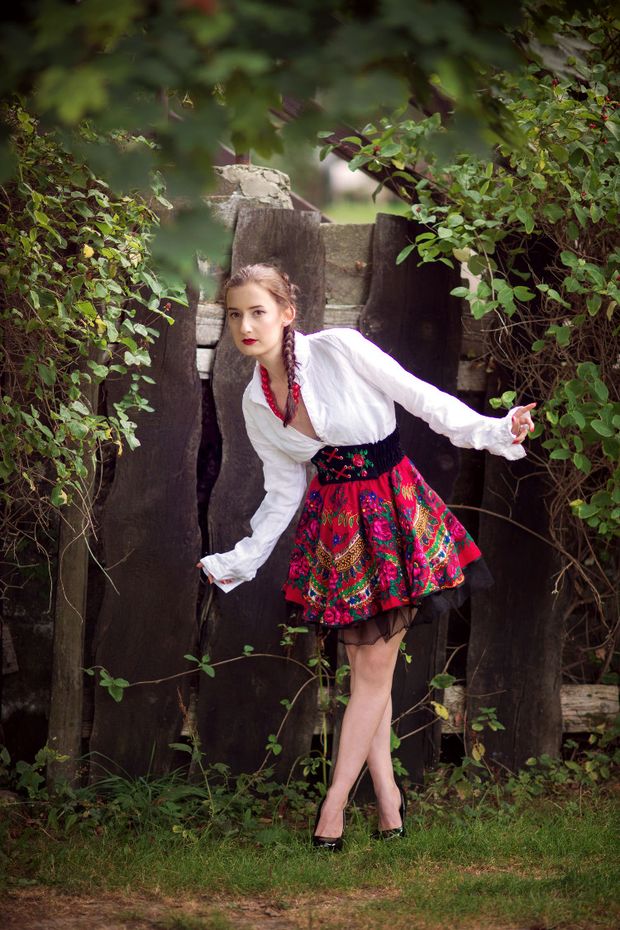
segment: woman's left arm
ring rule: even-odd
[[[520,441],[526,436],[525,428],[533,429],[530,413],[535,404],[513,406],[503,417],[488,416],[478,413],[454,396],[419,378],[404,368],[393,358],[355,329],[340,330],[341,341],[353,365],[360,374],[414,415],[424,419],[435,432],[447,436],[454,445],[465,448],[485,449],[492,453],[514,460],[524,457],[527,453]],[[513,433],[513,416],[515,428]]]

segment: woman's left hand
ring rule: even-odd
[[[512,432],[517,438],[513,440],[513,443],[519,443],[523,442],[528,433],[534,429],[534,424],[532,420],[530,412],[536,405],[536,403],[531,403],[527,405],[518,407],[513,414],[512,419]]]

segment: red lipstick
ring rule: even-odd
[[[253,344],[258,340],[252,339],[244,339],[242,340],[244,344],[249,345]]]

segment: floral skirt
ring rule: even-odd
[[[352,446],[324,446],[312,459],[318,470],[310,483],[296,531],[287,579],[282,589],[286,600],[302,607],[297,623],[315,624],[322,630],[337,630],[340,641],[360,646],[386,639],[415,623],[431,622],[449,608],[460,606],[473,591],[491,586],[495,582],[473,538],[424,479],[411,460],[402,452],[397,428],[391,435],[376,443]]]

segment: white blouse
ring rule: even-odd
[[[199,561],[225,593],[253,578],[269,556],[299,507],[307,487],[306,463],[325,445],[349,445],[375,442],[391,434],[396,427],[395,400],[411,413],[424,419],[434,431],[448,437],[456,447],[482,449],[515,461],[527,453],[522,444],[513,444],[511,421],[515,406],[503,417],[485,416],[475,411],[455,397],[416,377],[357,330],[346,328],[331,328],[311,334],[295,333],[295,352],[298,363],[297,378],[309,418],[319,440],[307,436],[290,425],[286,427],[270,408],[263,394],[258,359],[252,377],[243,394],[242,407],[248,436],[263,465],[265,496],[250,521],[251,535],[242,539],[229,552],[206,555]],[[220,582],[224,578],[233,580],[227,584]]]

